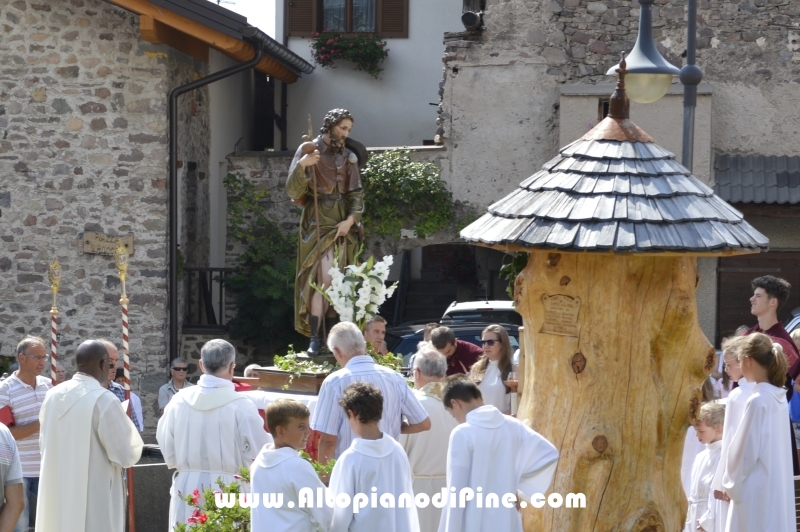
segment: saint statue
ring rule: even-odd
[[[355,263],[356,252],[365,235],[361,222],[364,206],[360,168],[366,163],[366,151],[361,144],[348,138],[355,119],[346,109],[335,109],[326,113],[320,135],[298,148],[290,168],[286,187],[289,198],[303,207],[298,238],[297,268],[295,290],[295,329],[310,338],[308,355],[318,355],[322,344],[322,339],[338,320],[338,316],[319,292],[311,287],[310,281],[326,288],[330,286],[331,278],[328,272],[334,264],[334,249],[338,247],[338,268]]]

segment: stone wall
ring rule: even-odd
[[[82,232],[97,231],[112,235],[134,234],[135,250],[129,270],[130,348],[134,390],[141,395],[148,432],[152,432],[157,421],[157,392],[166,375],[167,325],[167,94],[171,87],[206,74],[206,66],[165,46],[149,45],[138,38],[138,17],[100,0],[55,0],[43,3],[15,0],[0,4],[0,176],[0,329],[1,355],[10,356],[17,341],[26,334],[47,335],[51,298],[47,274],[48,262],[57,255],[65,272],[58,301],[60,312],[59,353],[69,372],[74,372],[74,350],[82,340],[103,336],[121,344],[118,277],[111,257],[81,253]],[[197,162],[199,170],[206,171],[207,119],[203,90],[191,101],[186,95],[181,107],[180,160]]]
[[[443,58],[446,66],[442,108],[446,144],[452,151],[449,180],[462,201],[473,201],[483,208],[513,189],[519,181],[534,173],[558,149],[558,85],[564,83],[593,83],[613,81],[604,72],[619,61],[620,53],[632,49],[638,30],[639,5],[637,0],[488,0],[484,19],[486,28],[478,41],[450,40]],[[800,80],[800,31],[796,26],[800,4],[792,0],[744,0],[727,2],[700,0],[698,16],[698,61],[713,89],[713,146],[716,151],[790,155],[800,153],[798,130],[800,108],[796,103]],[[680,64],[686,41],[685,0],[656,0],[653,10],[654,34],[660,50],[673,63]]]

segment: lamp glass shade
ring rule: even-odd
[[[628,73],[625,77],[625,87],[626,93],[629,99],[635,102],[645,104],[655,102],[664,96],[669,90],[672,80],[673,74]]]

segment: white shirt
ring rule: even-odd
[[[332,373],[325,379],[321,387],[317,406],[311,417],[311,428],[325,434],[337,436],[336,458],[348,449],[355,436],[350,428],[343,410],[339,403],[346,387],[354,382],[369,382],[381,390],[383,397],[383,413],[379,425],[381,431],[395,439],[399,438],[403,415],[407,418],[410,424],[417,424],[429,417],[404,378],[395,371],[379,365],[368,355],[359,355],[350,359],[343,368]]]
[[[311,464],[299,456],[297,451],[289,447],[276,449],[271,443],[262,449],[251,468],[251,494],[257,494],[262,498],[266,494],[280,494],[284,497],[280,508],[266,508],[263,499],[258,501],[259,505],[251,510],[251,531],[288,532],[326,532],[331,522],[333,510],[323,503],[322,508],[312,507],[300,508],[299,501],[300,489],[311,488],[315,503],[318,489],[326,489]],[[293,502],[293,508],[289,508],[289,501]]]
[[[215,486],[219,476],[225,484],[235,481],[234,476],[239,474],[239,467],[249,468],[261,449],[273,440],[263,428],[264,423],[253,403],[244,396],[235,392],[231,381],[208,375],[201,375],[197,385],[180,390],[167,405],[159,421],[156,436],[168,467],[178,469],[177,475],[173,479],[169,518],[170,530],[177,523],[186,523],[193,510],[181,498],[180,494],[190,494],[195,489]]]
[[[499,368],[499,361],[489,360],[485,373],[479,385],[483,398],[485,404],[495,406],[502,414],[511,415],[511,398],[510,394],[506,393],[506,388],[502,380],[501,372]]]
[[[792,453],[789,435],[785,390],[767,383],[758,383],[746,404],[741,423],[734,434],[726,457],[723,487],[731,500],[728,512],[727,532],[778,531],[796,530]]]
[[[39,414],[47,392],[53,387],[51,379],[36,375],[35,380],[35,387],[31,387],[18,378],[18,372],[13,372],[0,386],[0,409],[9,405],[16,425],[26,425],[39,420]],[[39,477],[41,458],[38,431],[25,438],[17,441],[17,446],[22,466],[24,477],[29,478]]]
[[[408,456],[412,472],[414,494],[424,493],[431,497],[440,492],[446,485],[447,452],[451,433],[459,424],[454,417],[445,410],[441,396],[443,383],[433,382],[414,392],[431,419],[431,429],[420,433],[400,436],[400,442]],[[430,503],[426,508],[417,508],[421,532],[437,532],[442,510]]]
[[[554,476],[558,458],[558,451],[550,442],[517,419],[503,415],[494,406],[486,405],[469,412],[466,417],[466,423],[460,425],[451,433],[447,464],[447,484],[459,493],[462,488],[469,487],[476,491],[480,486],[486,503],[488,494],[496,494],[500,501],[506,493],[516,494],[518,490],[529,497],[538,493],[545,494]],[[498,508],[477,507],[476,499],[467,503],[466,508],[452,507],[448,503],[443,510],[439,532],[523,532],[520,514],[515,508],[506,508],[499,502]]]
[[[688,498],[689,503],[686,521],[684,527],[684,532],[697,532],[698,521],[709,509],[709,497],[713,499],[713,494],[711,488],[711,483],[717,468],[721,452],[722,440],[703,446],[706,448],[696,456],[692,469],[690,488]]]
[[[343,508],[335,506],[330,532],[419,532],[419,525],[412,484],[411,471],[407,456],[399,443],[384,433],[379,440],[354,439],[351,445],[339,458],[334,466],[330,481],[330,490],[333,497],[345,492],[351,499],[356,494],[364,494],[370,499],[375,486],[378,502],[385,493],[394,498],[394,508],[385,508],[379,503],[375,509],[369,503],[356,514],[351,504]],[[400,508],[402,502],[406,507]],[[408,495],[401,499],[402,494]]]
[[[5,488],[9,486],[22,483],[23,473],[16,443],[8,428],[4,425],[0,424],[0,510],[3,506]]]

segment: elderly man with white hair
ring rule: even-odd
[[[429,430],[432,425],[427,413],[402,376],[395,371],[375,363],[372,357],[366,354],[366,342],[361,331],[354,323],[343,322],[334,326],[329,333],[327,343],[342,369],[335,371],[326,378],[320,389],[318,403],[311,420],[311,428],[320,432],[318,451],[318,461],[325,463],[332,458],[336,458],[349,447],[355,436],[339,403],[347,386],[354,382],[368,382],[378,387],[383,395],[383,413],[379,425],[380,431],[397,440],[401,434],[412,434]]]
[[[431,430],[421,433],[401,436],[400,441],[408,456],[412,472],[414,494],[424,493],[431,497],[447,487],[446,472],[448,447],[451,432],[458,424],[454,417],[447,412],[442,402],[443,379],[447,371],[447,361],[445,356],[440,353],[431,345],[426,343],[419,349],[414,358],[412,374],[416,389],[414,393],[428,414],[432,425]],[[432,505],[417,510],[421,532],[434,532],[438,530],[442,509]]]
[[[169,516],[169,530],[173,529],[177,523],[186,523],[193,510],[180,498],[203,488],[214,487],[218,477],[226,484],[234,481],[240,467],[249,468],[264,445],[273,441],[264,428],[255,405],[245,396],[234,391],[233,380],[235,361],[235,348],[229,343],[219,338],[208,342],[202,347],[200,366],[203,373],[196,386],[181,389],[166,406],[158,424],[156,436],[167,466],[178,470],[173,478]]]

